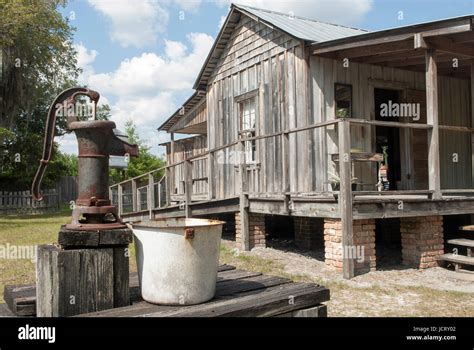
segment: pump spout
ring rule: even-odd
[[[111,137],[107,146],[107,152],[109,155],[120,156],[124,156],[126,155],[136,157],[139,155],[139,151],[138,146],[129,142],[128,136],[117,129],[113,129],[113,136]]]

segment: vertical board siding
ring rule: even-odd
[[[257,110],[256,135],[262,135],[335,119],[334,83],[352,84],[352,113],[354,118],[374,120],[374,98],[373,89],[382,81],[383,88],[404,86],[401,96],[406,96],[408,90],[421,91],[425,90],[425,75],[421,73],[386,67],[352,63],[346,68],[338,61],[310,55],[303,43],[276,29],[271,28],[242,15],[210,77],[206,94],[207,135],[195,140],[195,151],[219,147],[238,140],[240,127],[239,103],[234,98],[257,88]],[[325,191],[329,189],[328,172],[338,172],[337,165],[331,160],[331,155],[338,152],[337,125],[289,135],[289,186],[291,192]],[[471,147],[469,135],[443,131],[440,136],[441,148],[441,176],[442,188],[471,188]],[[282,148],[280,137],[270,137],[256,141],[256,164],[247,168],[249,192],[278,193],[283,189]],[[439,77],[440,124],[449,125],[470,126],[470,94],[469,81],[445,77]],[[230,147],[216,153],[214,162],[215,182],[214,194],[217,199],[235,196],[240,193],[238,177],[238,147]],[[375,127],[352,125],[351,130],[351,149],[369,152],[375,151]],[[364,190],[375,190],[377,164],[355,162],[353,175],[365,184]],[[193,177],[206,177],[208,167],[205,159],[194,163]],[[417,143],[411,130],[408,135],[410,148],[427,147]],[[182,168],[177,168],[174,180],[177,185],[184,181]],[[195,183],[192,189],[198,193],[205,190],[205,183]],[[180,142],[176,140],[177,156],[174,161],[182,159]],[[424,185],[421,174],[414,187],[421,190]],[[458,154],[458,163],[452,161],[454,152]],[[418,169],[426,167],[421,160]],[[180,184],[178,191],[183,191]]]
[[[342,62],[314,56],[310,58],[311,73],[312,103],[313,122],[327,120],[335,118],[334,105],[334,83],[352,84],[353,98],[353,117],[363,119],[374,119],[373,86],[377,87],[377,82],[383,82],[383,87],[388,88],[392,82],[394,90],[401,84],[407,87],[401,91],[417,90],[422,92],[425,88],[425,77],[423,73],[409,71],[387,67],[350,63],[349,68],[344,68]],[[472,187],[471,178],[471,153],[470,136],[466,134],[444,131],[440,131],[441,183],[443,189],[456,188],[468,188]],[[439,108],[441,125],[470,126],[469,108],[469,81],[449,77],[439,76]],[[335,128],[328,127],[327,132],[319,131],[314,131],[315,153],[315,166],[319,165],[331,172],[335,172],[337,165],[330,160],[330,155],[337,152]],[[369,126],[351,126],[351,148],[373,153],[375,144],[375,130]],[[414,170],[421,173],[426,166],[424,154],[427,150],[426,137],[418,140],[414,138],[418,131],[411,131],[411,155],[417,163]],[[354,163],[355,176],[361,181],[368,184],[376,182],[376,164]],[[315,180],[316,190],[324,188],[325,176],[320,170],[316,170]],[[415,189],[426,189],[425,176],[420,173],[415,180]],[[328,165],[324,165],[320,158],[326,153]],[[458,164],[452,161],[454,153],[458,154]],[[418,153],[422,158],[416,158]],[[423,121],[427,122],[425,115]]]

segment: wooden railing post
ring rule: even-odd
[[[155,206],[154,186],[154,178],[152,173],[151,172],[148,176],[148,191],[147,195],[148,195],[147,201],[149,213],[149,217],[151,221],[153,218],[153,210]]]
[[[245,141],[240,140],[239,145],[239,158],[238,156],[239,164],[239,172],[240,192],[239,205],[241,237],[241,241],[242,249],[246,251],[250,250],[249,218],[248,201],[248,195],[246,194],[247,188],[247,175],[246,164],[245,145]]]
[[[184,167],[185,187],[185,216],[188,218],[192,216],[191,208],[192,194],[192,190],[193,186],[192,181],[192,163],[191,161],[186,159],[184,163]]]
[[[353,218],[352,203],[351,174],[351,153],[350,124],[348,120],[344,118],[341,118],[338,125],[338,142],[340,183],[339,204],[339,210],[341,218],[342,237],[343,273],[343,278],[348,279],[354,277],[354,257],[346,253],[354,251],[353,247],[354,243],[353,238]]]
[[[165,191],[166,199],[166,206],[169,206],[171,203],[171,189],[172,185],[171,178],[171,169],[172,168],[168,167],[165,169],[166,183],[166,193]]]
[[[137,204],[137,187],[136,180],[134,179],[131,180],[132,184],[132,208],[133,212],[137,212],[138,211]]]
[[[214,176],[215,176],[214,170],[214,166],[215,156],[213,151],[209,151],[208,156],[208,199],[210,200],[214,198],[215,194],[214,195],[215,180]]]
[[[289,194],[290,190],[290,180],[289,169],[290,171],[289,162],[289,133],[284,131],[281,135],[282,149],[282,191],[285,197],[284,202],[284,209],[286,213],[290,213],[289,206],[289,202],[290,198]]]
[[[118,184],[118,215],[121,216],[122,216],[123,212],[123,199],[122,197],[123,189],[121,184]]]
[[[435,49],[430,48],[425,51],[426,63],[426,94],[427,124],[432,127],[428,130],[428,156],[429,190],[433,191],[432,198],[435,199],[442,199],[440,180],[439,128],[438,113],[438,92],[437,69],[437,65],[435,59]]]
[[[470,63],[470,84],[471,90],[470,88],[471,93],[470,97],[471,103],[471,128],[473,128],[474,126],[474,59],[472,59]],[[471,187],[474,187],[474,132],[471,131],[470,135],[471,141],[471,169],[472,167],[471,174]],[[474,215],[471,215],[473,219],[474,219]]]

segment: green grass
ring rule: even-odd
[[[57,235],[60,225],[64,224],[70,221],[70,215],[71,211],[68,207],[64,207],[57,213],[31,216],[21,215],[16,215],[0,217],[0,246],[6,247],[8,243],[11,246],[28,246],[53,243],[57,240]],[[21,284],[34,283],[35,279],[35,268],[34,264],[31,260],[23,259],[8,259],[2,258],[0,261],[0,286],[1,300],[3,303],[3,293],[4,285],[9,284]]]
[[[44,244],[52,244],[57,242],[57,236],[61,225],[71,222],[71,211],[68,206],[64,206],[59,212],[39,215],[13,215],[0,217],[0,247],[15,246],[32,246]],[[35,283],[35,267],[34,262],[28,259],[6,259],[0,256],[0,302],[3,302],[3,291],[5,285],[14,284],[26,284]],[[133,243],[130,247],[130,270],[136,271],[135,248]]]

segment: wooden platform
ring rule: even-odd
[[[327,316],[327,309],[323,303],[330,299],[329,289],[319,285],[307,283],[295,283],[287,279],[279,277],[264,275],[260,273],[240,270],[228,265],[221,265],[219,269],[215,298],[206,303],[192,306],[166,306],[150,304],[141,299],[139,288],[138,277],[136,273],[130,274],[130,296],[132,305],[78,316],[81,317],[192,317],[245,316],[251,317],[262,316],[323,317]],[[34,284],[26,286],[6,286],[4,297],[9,309],[0,304],[0,316],[11,316],[10,312],[18,316],[34,316],[36,312],[36,293]]]

